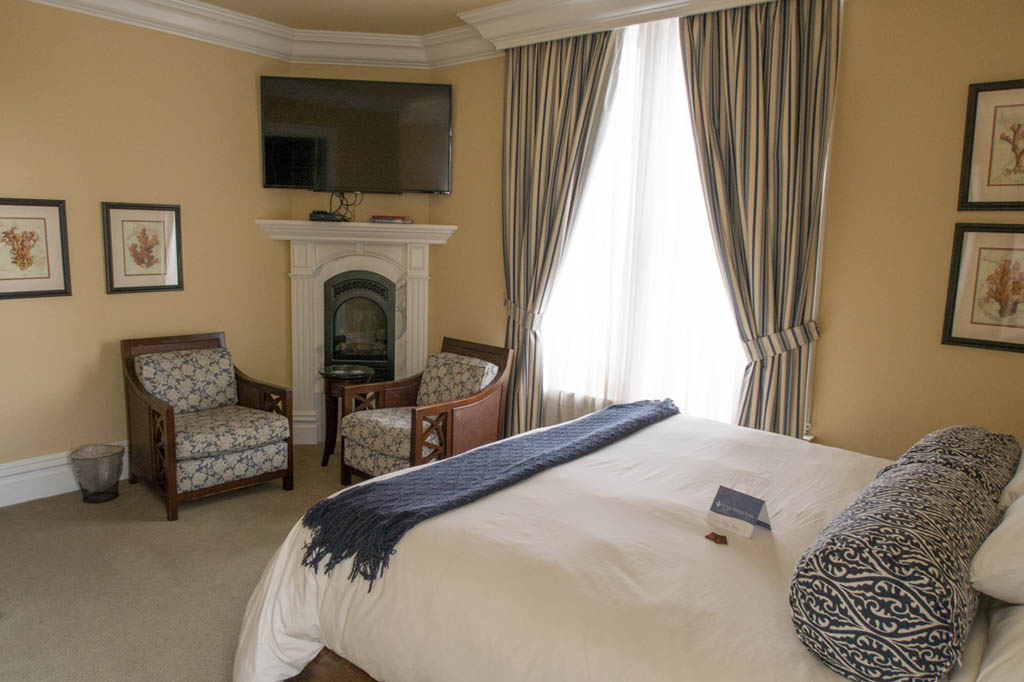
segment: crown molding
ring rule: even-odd
[[[483,8],[459,13],[459,17],[474,28],[497,48],[502,49],[663,19],[715,11],[765,2],[769,0],[512,0]]]
[[[303,63],[395,67],[427,69],[491,58],[501,54],[471,26],[464,26],[420,36],[394,34],[324,31],[295,29],[194,0],[28,0],[33,2],[188,38],[292,63]]]

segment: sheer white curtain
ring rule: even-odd
[[[745,358],[712,243],[693,143],[676,19],[629,27],[626,32],[616,85],[571,238],[541,329],[544,375],[544,423],[551,424],[576,417],[615,402],[671,396],[685,414],[734,422]]]

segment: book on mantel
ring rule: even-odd
[[[403,224],[412,224],[413,220],[408,216],[377,215],[373,215],[370,219],[370,223],[380,223]]]

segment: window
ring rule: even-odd
[[[615,402],[671,396],[685,414],[734,422],[745,358],[712,243],[694,147],[676,19],[625,28],[623,50],[611,98],[566,253],[541,329],[545,389],[544,422],[550,424],[573,418]]]

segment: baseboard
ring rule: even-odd
[[[318,412],[314,410],[312,411],[293,411],[292,424],[293,442],[296,444],[315,444],[321,441],[323,437]]]
[[[37,499],[79,490],[70,465],[70,451],[63,452],[5,463],[0,463],[0,507],[7,506]],[[128,478],[128,453],[126,448],[121,480]],[[111,444],[127,446],[126,440]]]

